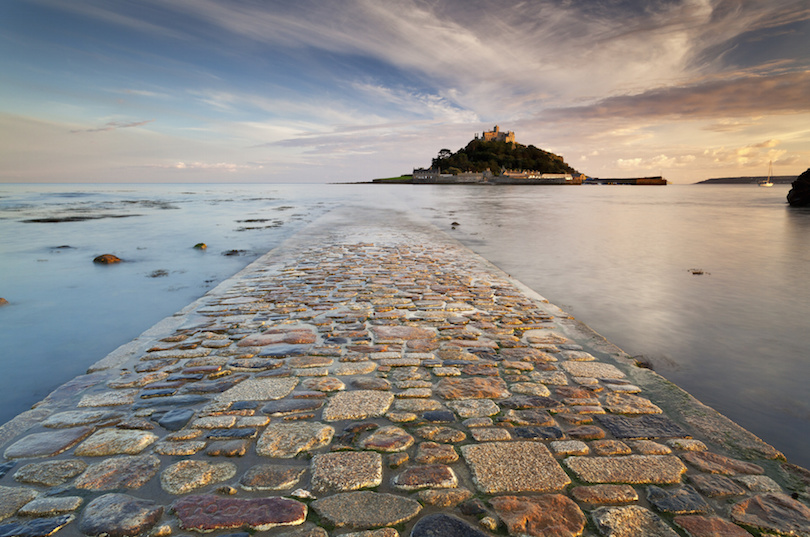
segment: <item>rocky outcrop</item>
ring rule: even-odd
[[[121,259],[114,255],[110,254],[103,254],[94,258],[93,262],[99,264],[111,264],[120,263]]]
[[[810,168],[797,177],[799,178],[792,182],[792,187],[787,196],[787,200],[790,205],[796,207],[810,206]]]

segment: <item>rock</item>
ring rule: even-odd
[[[0,525],[0,535],[6,536],[25,537],[46,537],[52,535],[74,520],[75,516],[70,514],[47,518],[39,518],[28,521],[20,522],[16,522]]]
[[[752,535],[740,527],[730,522],[715,516],[710,517],[698,515],[681,515],[674,518],[674,523],[685,530],[690,537],[749,537]]]
[[[423,413],[421,417],[425,422],[432,423],[451,423],[457,421],[454,413],[448,410],[432,410]]]
[[[333,427],[316,422],[303,422],[299,423],[271,423],[258,440],[256,446],[256,451],[259,455],[278,458],[294,458],[299,452],[312,450],[329,444],[335,432]]]
[[[782,493],[782,487],[775,481],[771,478],[763,475],[744,475],[742,476],[735,476],[734,480],[744,486],[749,490],[755,492],[773,492]]]
[[[155,444],[154,451],[159,454],[173,456],[185,456],[192,455],[200,451],[206,447],[206,441],[173,441],[171,442],[160,442]]]
[[[14,479],[19,482],[52,487],[62,485],[70,479],[84,472],[88,465],[84,461],[77,459],[69,460],[55,460],[38,463],[32,463],[22,467],[14,475]]]
[[[473,492],[465,488],[457,488],[455,489],[437,489],[421,490],[417,492],[417,498],[424,504],[444,508],[453,507],[473,497]]]
[[[745,494],[746,490],[729,478],[721,475],[711,474],[697,474],[689,476],[689,479],[696,488],[704,495],[710,497],[717,497],[740,496]]]
[[[631,448],[623,442],[616,440],[597,440],[590,443],[589,446],[594,455],[606,456],[615,455],[628,455],[632,453]]]
[[[207,249],[207,247],[206,243],[198,243],[194,245],[193,249],[203,250]]]
[[[29,458],[38,458],[54,456],[67,450],[94,432],[92,427],[78,427],[74,428],[31,434],[19,440],[6,449],[4,455],[6,459]]]
[[[123,260],[112,254],[104,254],[98,256],[93,259],[93,262],[99,264],[112,264],[119,263]]]
[[[612,393],[607,395],[604,406],[608,411],[617,414],[661,414],[662,410],[647,399],[636,395],[621,393]]]
[[[135,400],[138,394],[138,390],[125,390],[120,389],[99,393],[83,395],[77,406],[80,407],[95,407],[131,405]]]
[[[42,422],[42,426],[51,429],[62,429],[70,427],[75,427],[79,425],[88,425],[92,423],[97,424],[101,422],[112,424],[124,417],[123,413],[117,412],[109,412],[105,410],[69,410],[69,411],[52,414],[46,420]]]
[[[790,206],[797,207],[802,207],[810,205],[810,168],[800,175],[792,183],[792,187],[787,196],[787,200]]]
[[[9,304],[8,300],[4,298],[0,297],[0,307],[4,306]]]
[[[138,489],[155,476],[160,466],[160,459],[152,454],[144,456],[122,456],[111,458],[90,466],[74,483],[74,487],[81,489],[96,490]]]
[[[81,506],[83,499],[77,496],[64,496],[62,497],[40,497],[33,500],[22,507],[17,514],[20,516],[33,516],[40,517],[60,515],[75,511]],[[0,535],[4,535],[1,531]]]
[[[96,432],[75,449],[74,454],[78,456],[106,456],[120,454],[137,454],[156,441],[158,437],[155,434],[143,431],[131,430],[103,429]]]
[[[244,499],[228,498],[212,495],[192,495],[181,498],[172,504],[172,510],[177,514],[182,528],[205,533],[221,529],[244,528],[257,531],[265,531],[277,526],[291,526],[304,524],[307,514],[307,505],[295,500],[277,497]]]
[[[380,325],[371,327],[374,333],[378,342],[408,340],[418,340],[433,339],[435,336],[435,331],[431,329],[425,328],[405,326],[387,325]]]
[[[583,425],[568,430],[567,435],[573,439],[584,440],[595,440],[605,438],[605,431],[599,427],[594,425]]]
[[[423,517],[414,526],[409,537],[489,537],[489,535],[466,522],[458,518],[442,513],[438,513]]]
[[[249,336],[239,341],[238,347],[253,346],[265,346],[277,344],[298,345],[302,345],[315,343],[317,337],[315,333],[307,329],[301,329],[279,330],[272,329],[261,333]]]
[[[373,432],[367,437],[359,442],[359,446],[363,449],[380,451],[385,452],[398,452],[403,451],[410,447],[414,442],[414,438],[398,426],[387,426],[378,429]]]
[[[157,421],[160,426],[170,431],[180,431],[194,415],[194,410],[190,409],[172,409],[161,416]]]
[[[442,488],[455,488],[458,484],[458,480],[451,467],[439,464],[419,466],[409,468],[393,478],[392,483],[396,489],[409,491],[427,488],[441,489]]]
[[[246,490],[252,491],[261,490],[282,490],[294,487],[299,481],[305,472],[307,468],[281,465],[268,464],[264,465],[258,465],[251,468],[240,478],[240,486]]]
[[[208,445],[205,451],[205,455],[216,457],[241,457],[247,454],[250,443],[248,440],[230,440],[228,441],[224,441],[214,442]]]
[[[79,529],[85,534],[91,536],[127,537],[145,533],[155,525],[162,515],[164,507],[156,505],[154,501],[135,498],[124,494],[112,493],[98,497],[88,504],[82,514]]]
[[[693,487],[686,485],[666,489],[655,486],[649,486],[647,489],[647,500],[658,510],[665,513],[678,514],[705,514],[712,511],[711,507]]]
[[[471,418],[491,416],[500,413],[500,408],[494,402],[489,399],[470,399],[464,400],[449,401],[446,405],[454,411],[462,418]]]
[[[568,373],[574,377],[582,377],[599,378],[616,379],[623,378],[626,376],[613,365],[599,362],[589,362],[567,361],[560,364]]]
[[[576,455],[586,455],[589,453],[590,449],[586,443],[578,440],[569,440],[565,441],[555,441],[550,443],[550,446],[555,455],[565,456]]]
[[[390,407],[394,400],[394,394],[373,390],[357,390],[349,392],[340,392],[331,397],[327,406],[322,413],[324,421],[359,420],[383,416]]]
[[[415,458],[416,462],[422,464],[444,463],[451,464],[457,461],[459,457],[455,449],[452,445],[440,444],[433,442],[423,442],[419,444]]]
[[[630,455],[617,457],[569,457],[564,460],[565,464],[583,481],[590,483],[622,483],[643,484],[647,483],[662,484],[679,483],[686,468],[677,456],[658,456]]]
[[[517,441],[513,442],[495,442],[480,444],[469,444],[461,447],[462,453],[472,472],[474,481],[480,491],[489,494],[505,492],[547,492],[560,490],[570,483],[570,479],[551,455],[545,445],[530,441]]]
[[[9,487],[0,486],[0,521],[12,516],[22,507],[37,496],[37,492],[31,488]]]
[[[345,384],[339,379],[335,377],[323,377],[321,378],[309,378],[304,380],[301,384],[302,388],[320,392],[333,392],[345,390]],[[379,389],[377,388],[359,388],[362,389]],[[385,379],[377,379],[381,381]],[[390,386],[386,389],[390,389]]]
[[[683,460],[694,466],[703,472],[717,474],[731,475],[738,474],[742,474],[759,475],[764,474],[764,469],[758,465],[742,461],[707,451],[694,451],[685,453],[681,456]]]
[[[650,537],[677,537],[677,533],[663,522],[657,515],[642,506],[627,506],[625,507],[605,507],[594,510],[591,514],[593,520],[601,534],[607,537],[635,537],[639,536]]]
[[[509,397],[510,393],[507,388],[506,382],[499,378],[480,377],[468,378],[443,377],[436,385],[435,392],[439,396],[449,400],[470,399],[481,399],[502,398]]]
[[[688,433],[668,418],[661,415],[643,415],[639,417],[629,417],[608,414],[595,416],[600,423],[618,439],[649,439],[660,438],[689,437]]]
[[[312,486],[315,491],[335,490],[340,491],[349,491],[378,486],[382,483],[382,458],[379,453],[369,452],[337,452],[316,455],[312,461]]]
[[[235,475],[237,468],[235,464],[227,462],[218,464],[194,460],[182,460],[170,466],[162,472],[160,479],[162,488],[168,493],[177,495],[184,494],[201,487],[229,479]]]
[[[767,531],[773,531],[781,534],[792,535],[810,535],[810,508],[804,504],[784,494],[769,493],[752,497],[733,505],[731,509],[731,517],[734,522]]]
[[[415,431],[417,435],[424,439],[442,443],[456,443],[464,441],[466,438],[466,433],[460,430],[449,427],[441,426],[428,425],[419,428]]]
[[[278,534],[276,537],[329,537],[327,531],[310,522],[306,522],[295,529]],[[249,537],[250,534],[246,533],[244,535],[240,535],[237,537]],[[236,537],[233,533],[231,537]]]
[[[358,491],[335,494],[315,501],[311,505],[319,515],[338,527],[348,527],[361,529],[391,526],[410,520],[420,512],[422,506],[417,501],[397,495],[367,491]]]
[[[638,501],[638,494],[632,486],[628,485],[621,485],[603,484],[605,485],[579,486],[571,490],[571,495],[576,501],[587,504],[615,504],[632,503]]]
[[[559,494],[550,494],[541,496],[501,496],[490,499],[490,503],[501,520],[506,524],[510,535],[545,537],[575,537],[581,535],[586,522],[585,516],[576,504],[566,496]]]
[[[262,401],[281,399],[290,394],[298,383],[298,379],[294,378],[253,378],[255,379],[246,380],[218,395],[215,400],[222,402],[243,401],[251,400]]]

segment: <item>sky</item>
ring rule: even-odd
[[[362,181],[410,173],[414,167],[427,167],[442,148],[456,151],[493,125],[515,132],[517,142],[556,153],[579,172],[598,177],[663,176],[674,183],[691,183],[713,177],[765,175],[772,161],[774,175],[797,175],[810,167],[810,2],[803,0],[249,0],[1,0],[0,5],[0,182],[200,183],[221,182],[313,183]]]

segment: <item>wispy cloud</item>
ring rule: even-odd
[[[754,116],[765,113],[782,114],[810,112],[810,71],[795,73],[789,73],[772,76],[747,76],[734,79],[724,79],[706,82],[698,85],[672,86],[654,89],[639,94],[610,97],[589,105],[555,109],[544,112],[543,117],[550,119],[565,120],[611,118],[651,118],[667,116],[675,116],[687,118],[720,118]]]
[[[143,120],[145,121],[131,122],[126,122],[114,121],[106,123],[104,126],[85,129],[76,129],[69,131],[72,133],[84,133],[103,132],[115,130],[143,126],[156,120]]]

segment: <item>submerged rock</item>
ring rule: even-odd
[[[0,297],[0,307],[4,306],[10,303],[4,298]]]
[[[193,249],[203,250],[207,249],[207,245],[204,243],[198,243],[194,245]]]
[[[93,262],[99,264],[112,264],[119,263],[123,260],[112,254],[104,254],[94,258]]]
[[[810,168],[797,177],[796,181],[793,181],[791,190],[787,193],[787,200],[790,205],[796,207],[801,207],[810,205]]]

